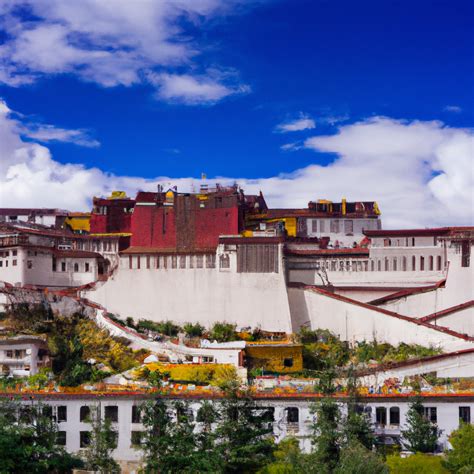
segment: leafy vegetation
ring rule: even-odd
[[[0,472],[7,474],[19,474],[30,473],[34,474],[53,473],[66,473],[77,467],[81,467],[83,463],[80,459],[66,452],[64,448],[57,444],[58,431],[55,423],[49,413],[48,407],[38,404],[23,405],[18,401],[13,400],[0,403]]]
[[[209,335],[210,339],[215,340],[218,342],[227,342],[239,339],[236,332],[236,325],[234,324],[222,322],[216,322],[213,326],[211,330]]]
[[[201,337],[203,334],[205,330],[204,326],[198,323],[192,324],[194,323],[185,323],[183,327],[184,331],[188,337]]]
[[[421,401],[421,398],[417,396],[410,405],[406,418],[407,420],[407,428],[401,431],[404,439],[403,443],[406,448],[412,452],[431,453],[435,452],[437,448],[437,444],[440,432],[436,424],[432,423],[424,414],[424,408]]]
[[[457,473],[474,473],[474,425],[467,423],[462,423],[459,429],[452,432],[449,439],[453,449],[447,453],[445,462],[443,464],[450,472]]]
[[[380,343],[375,340],[371,342],[362,341],[357,344],[354,350],[354,354],[355,358],[358,363],[368,363],[373,360],[379,363],[396,362],[404,361],[413,358],[427,357],[441,353],[441,350],[436,348],[423,346],[416,344],[411,344],[401,343],[396,347],[386,343]]]
[[[166,321],[156,322],[150,320],[144,319],[140,319],[136,325],[136,329],[141,332],[145,332],[150,331],[165,335],[171,337],[175,337],[181,330],[181,326],[177,325],[170,321]]]
[[[449,472],[442,466],[442,458],[439,456],[428,455],[428,454],[417,453],[404,458],[403,458],[398,455],[391,455],[386,457],[386,463],[390,470],[390,473],[399,474],[446,474]]]

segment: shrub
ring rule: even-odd
[[[450,472],[463,473],[470,473],[474,472],[474,426],[469,423],[462,423],[459,429],[452,432],[449,439],[453,449],[447,453],[446,460],[443,464],[448,468]]]
[[[194,323],[187,323],[185,324],[184,324],[183,328],[185,332],[188,337],[201,337],[205,329],[201,324],[197,323],[193,324]]]
[[[215,340],[219,342],[227,342],[237,340],[236,325],[234,324],[222,322],[216,322],[213,326],[210,333],[210,338]]]
[[[402,459],[399,455],[389,455],[386,459],[386,463],[390,470],[390,473],[399,474],[447,474],[448,472],[442,465],[442,457],[418,453]]]
[[[137,324],[136,328],[140,331],[151,331],[166,335],[172,337],[176,336],[181,329],[179,326],[170,321],[166,321],[156,322],[149,320],[144,319],[140,319]]]

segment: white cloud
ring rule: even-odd
[[[183,88],[183,80],[201,84],[201,92],[193,97],[203,96],[206,104],[208,95],[215,97],[214,102],[231,94],[241,92],[238,88],[230,88],[215,81],[211,90],[202,74],[194,73],[197,67],[196,60],[206,45],[201,45],[191,39],[181,26],[183,18],[198,25],[234,11],[233,7],[243,0],[144,0],[138,3],[127,0],[83,0],[79,2],[58,0],[11,0],[1,5],[0,26],[6,34],[6,39],[0,46],[0,82],[13,86],[27,84],[45,76],[59,74],[72,74],[83,80],[95,82],[105,87],[124,86],[147,82],[150,71],[165,70],[166,90],[160,90],[158,96],[165,99],[169,96],[175,101],[174,89]],[[188,74],[172,73],[175,68],[188,69]],[[198,103],[198,99],[188,100],[182,102],[192,104]],[[29,12],[27,19],[18,12]],[[175,87],[171,83],[174,79],[179,83]],[[202,90],[207,86],[209,90]]]
[[[239,86],[225,85],[212,77],[204,76],[193,76],[185,74],[181,75],[163,73],[158,75],[153,75],[152,81],[158,88],[157,95],[162,99],[171,102],[183,103],[188,105],[207,104],[213,104],[230,95],[249,92],[248,86]]]
[[[384,227],[417,227],[447,225],[472,225],[474,218],[474,134],[472,130],[447,127],[441,122],[404,121],[383,117],[375,118],[340,127],[337,134],[311,137],[304,145],[311,150],[335,153],[336,159],[328,165],[314,164],[290,173],[267,178],[252,179],[222,177],[206,182],[240,183],[247,193],[256,193],[262,190],[270,206],[277,207],[305,207],[308,201],[323,197],[338,201],[343,196],[350,200],[377,200],[383,212]],[[58,207],[79,210],[90,209],[91,196],[107,194],[116,189],[122,189],[133,196],[138,189],[155,190],[158,183],[168,186],[177,185],[180,190],[190,190],[197,179],[160,177],[152,179],[112,175],[97,169],[54,161],[48,147],[22,140],[19,131],[22,125],[0,100],[0,207]]]
[[[299,118],[292,120],[284,122],[278,125],[275,130],[278,132],[283,133],[301,131],[309,129],[315,129],[315,124],[314,120],[307,115],[301,113]]]
[[[280,146],[280,149],[284,151],[295,151],[301,149],[303,146],[298,142],[293,142],[295,143],[290,143],[284,144]]]
[[[90,137],[88,130],[82,129],[67,129],[56,127],[52,125],[28,124],[27,126],[22,128],[22,135],[43,142],[49,142],[51,141],[71,143],[81,146],[94,148],[100,146],[100,142]]]
[[[462,108],[456,105],[448,105],[444,107],[444,111],[449,112],[455,113],[459,113],[462,112]]]

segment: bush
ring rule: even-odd
[[[446,460],[443,464],[450,472],[463,473],[470,473],[474,472],[474,426],[469,423],[462,423],[459,429],[452,432],[449,439],[453,449],[447,453]]]
[[[386,463],[390,470],[390,473],[399,474],[446,474],[449,472],[442,466],[442,457],[418,453],[402,459],[399,455],[391,455],[386,458]]]
[[[137,324],[136,328],[140,331],[151,331],[166,335],[172,337],[176,336],[181,329],[181,327],[169,321],[154,322],[154,321],[144,319],[140,319]]]
[[[210,333],[210,338],[219,342],[227,342],[237,340],[236,325],[234,324],[222,322],[216,322],[213,326]]]
[[[188,323],[184,324],[183,328],[185,332],[188,337],[201,337],[204,332],[205,328],[201,324],[197,323],[193,324],[194,323]]]

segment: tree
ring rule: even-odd
[[[299,441],[293,437],[284,438],[277,446],[273,454],[274,461],[263,467],[258,473],[261,474],[294,474],[312,471],[308,461],[309,456],[301,452],[299,445]]]
[[[463,474],[474,473],[474,426],[469,423],[462,423],[459,428],[451,433],[449,440],[453,449],[447,452],[444,466],[451,472]]]
[[[442,458],[439,456],[428,455],[428,454],[417,453],[404,458],[403,458],[398,455],[389,455],[386,459],[386,463],[389,468],[391,473],[402,474],[447,474],[448,472],[442,465]]]
[[[237,339],[235,330],[237,325],[223,322],[216,322],[213,326],[210,333],[210,338],[215,340],[219,342],[225,342],[232,341]]]
[[[388,474],[388,468],[384,463],[380,456],[368,449],[358,441],[352,440],[341,451],[340,456],[340,460],[334,472],[336,474],[363,474],[367,473],[374,474]]]
[[[431,422],[424,414],[424,408],[420,397],[416,396],[411,404],[407,413],[407,428],[402,431],[403,439],[402,444],[409,450],[414,452],[429,453],[435,452],[437,448],[437,442],[441,432],[435,423]]]
[[[63,473],[70,472],[73,468],[83,466],[81,460],[66,452],[64,448],[57,445],[58,432],[56,423],[52,417],[51,407],[40,404],[26,404],[14,400],[2,402],[0,406],[0,472],[5,474],[42,473]]]
[[[343,437],[346,444],[356,441],[363,445],[366,449],[372,449],[375,439],[372,426],[369,418],[364,411],[364,405],[361,401],[358,388],[358,382],[352,367],[350,367],[347,379],[347,390],[348,394],[347,409],[347,415],[344,421],[343,428]]]
[[[249,391],[239,389],[236,380],[233,384],[229,384],[226,390],[226,398],[221,402],[219,407],[220,421],[215,431],[218,442],[216,448],[224,472],[228,473],[255,472],[265,464],[273,449],[273,441],[271,437],[273,430],[273,413],[269,410],[260,408],[253,399]]]
[[[112,427],[110,419],[102,419],[100,403],[96,408],[92,410],[91,417],[91,427],[89,445],[86,450],[84,455],[87,468],[91,470],[106,474],[119,473],[120,469],[118,463],[112,458],[112,451],[116,448],[117,438],[117,433]]]
[[[321,473],[328,472],[332,472],[338,464],[340,452],[340,447],[342,439],[340,428],[340,412],[338,404],[332,397],[335,392],[334,382],[335,372],[331,369],[322,373],[316,389],[324,395],[320,402],[313,404],[310,408],[311,413],[315,415],[316,420],[312,425],[312,441],[313,449],[312,456]]]

